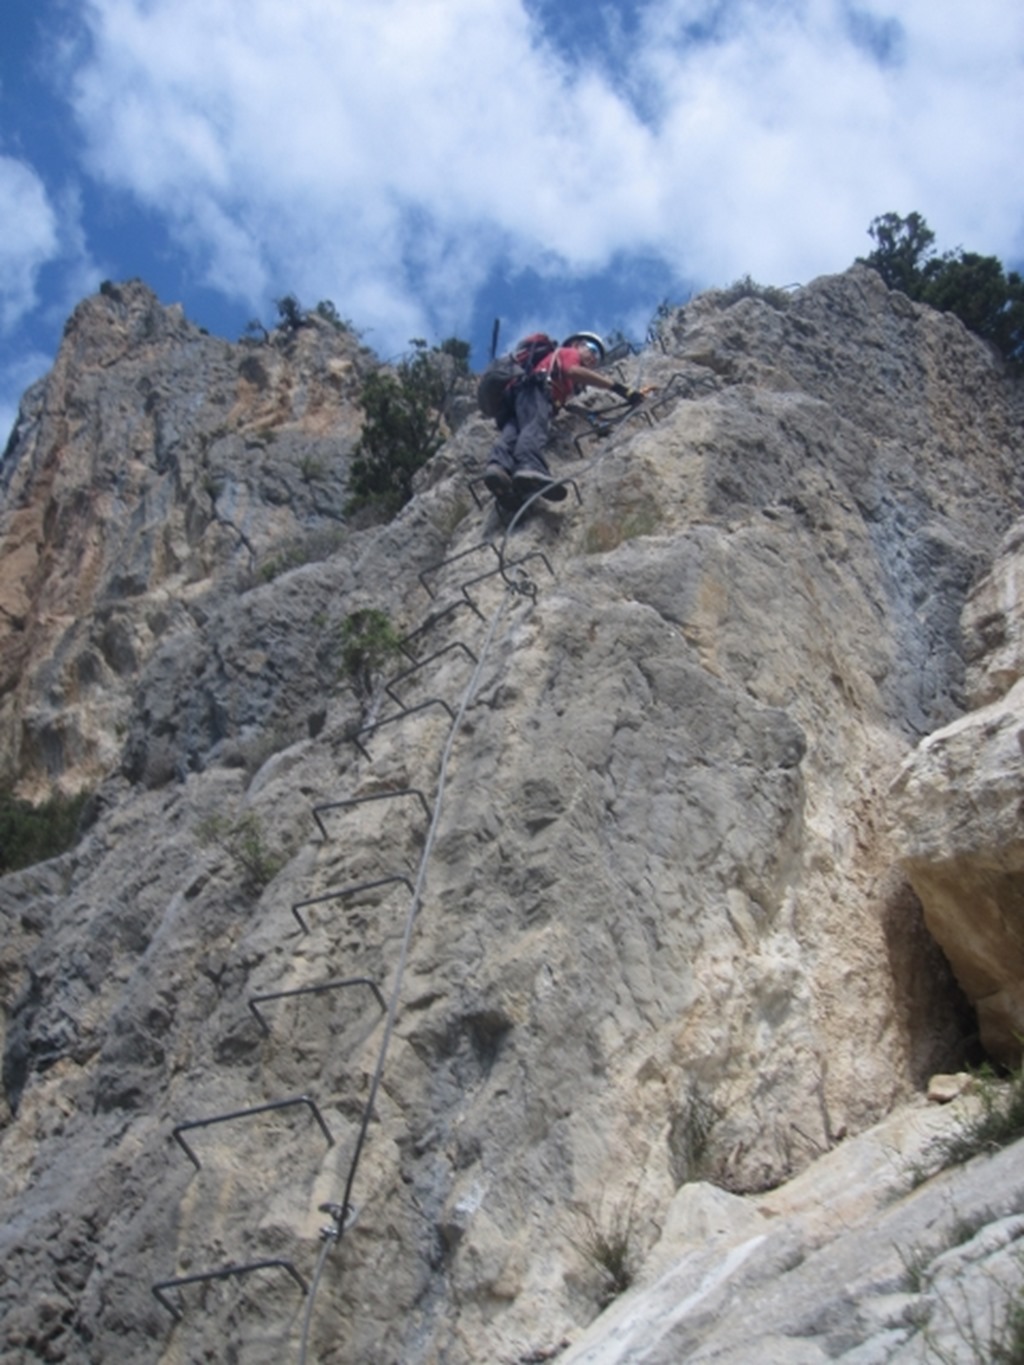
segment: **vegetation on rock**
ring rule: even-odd
[[[1000,1081],[990,1067],[984,1066],[975,1074],[974,1087],[980,1102],[977,1108],[968,1113],[955,1131],[937,1141],[937,1148],[945,1164],[961,1163],[983,1153],[991,1153],[1024,1137],[1024,1066],[1019,1068],[1005,1081]]]
[[[80,818],[87,799],[87,792],[66,798],[58,793],[38,805],[15,797],[10,791],[0,792],[0,875],[55,857],[73,846],[78,836]]]
[[[378,609],[362,609],[349,614],[342,624],[339,635],[342,668],[360,697],[365,698],[372,692],[375,676],[386,663],[395,657],[399,650],[398,634],[386,614]]]
[[[246,894],[258,896],[285,865],[288,859],[286,854],[272,850],[268,844],[259,818],[253,811],[248,811],[233,820],[223,815],[213,815],[198,828],[197,833],[201,843],[218,845],[230,856],[240,875],[240,884]]]
[[[888,286],[941,311],[954,313],[972,331],[994,344],[1004,357],[1016,365],[1024,364],[1024,281],[1016,271],[1005,272],[998,258],[957,249],[937,255],[934,248],[935,234],[921,215],[914,212],[904,218],[891,211],[874,219],[867,230],[877,246],[867,257],[857,259],[878,271]]]
[[[393,370],[381,367],[367,377],[359,403],[364,415],[364,425],[350,474],[348,513],[368,512],[371,520],[386,521],[396,514],[412,497],[412,477],[438,450],[446,437],[445,424],[451,415],[451,406],[459,381],[468,374],[469,343],[453,337],[430,349],[422,339],[413,339],[411,354],[403,358]]]

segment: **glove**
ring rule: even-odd
[[[635,407],[642,401],[644,396],[642,392],[638,390],[629,390],[626,385],[620,383],[616,383],[613,388],[613,392],[620,398],[626,401],[630,407]]]

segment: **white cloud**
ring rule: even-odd
[[[658,254],[686,278],[721,284],[744,273],[782,284],[843,267],[868,248],[869,219],[888,210],[924,212],[941,241],[1013,258],[1024,246],[1024,197],[1016,159],[1024,128],[1024,10],[1017,0],[974,0],[969,13],[928,0],[777,0],[648,0],[633,6],[641,22],[628,43],[622,39],[595,64],[553,48],[517,0],[249,0],[90,0],[86,11],[95,43],[76,73],[74,103],[94,174],[160,212],[215,286],[258,307],[267,296],[293,289],[302,299],[329,297],[387,350],[445,317],[453,328],[492,268],[500,261],[561,275],[600,270],[617,254]],[[578,3],[580,25],[600,22],[601,7]]]
[[[13,157],[0,155],[0,220],[4,224],[0,236],[0,332],[10,332],[36,304],[36,282],[40,268],[57,254],[59,241],[57,218],[41,180],[31,167]]]

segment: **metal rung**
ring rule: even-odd
[[[447,616],[453,615],[456,611],[469,604],[465,600],[460,599],[431,614],[422,625],[402,638],[398,644],[399,649],[413,662],[417,661],[416,655],[409,647],[409,643],[430,630]]]
[[[681,391],[692,386],[694,382],[693,378],[680,372],[674,372],[667,382],[663,391],[651,404],[652,411],[666,405],[675,398],[686,396]],[[702,380],[706,377],[701,375]]]
[[[313,808],[313,815],[325,841],[329,838],[320,813],[331,810],[348,808],[362,804],[380,800],[394,799],[412,795],[420,800],[428,820],[432,819],[432,812],[424,794],[418,789],[404,788],[373,793],[365,796],[351,798],[319,805]]]
[[[468,485],[471,494],[478,510],[482,510],[486,504],[481,498],[477,490],[479,485],[483,484],[484,476],[480,475],[469,480]]]
[[[331,900],[353,895],[363,891],[399,882],[403,883],[412,895],[413,885],[406,876],[396,875],[367,882],[351,884],[336,890],[303,900],[292,905],[292,911],[303,933],[309,933],[308,926],[300,911],[307,906],[321,903]]]
[[[377,984],[372,979],[365,977],[357,977],[257,995],[250,998],[248,1002],[249,1007],[265,1036],[270,1036],[270,1029],[259,1010],[258,1005],[275,1000],[313,994],[320,994],[337,989],[359,986],[367,986],[373,993],[383,1013],[386,1009],[386,1004]]]
[[[309,1096],[300,1096],[281,1100],[268,1102],[251,1108],[233,1111],[203,1119],[184,1122],[176,1126],[172,1133],[173,1137],[198,1170],[202,1169],[200,1160],[181,1134],[185,1131],[254,1116],[299,1105],[308,1107],[326,1139],[329,1147],[334,1146],[334,1140],[315,1102]]]
[[[625,339],[607,351],[603,362],[604,366],[616,364],[632,355],[639,354],[641,348]]]
[[[604,439],[609,436],[629,418],[638,415],[642,416],[649,426],[653,426],[653,419],[650,412],[644,407],[630,408],[623,414],[616,417],[603,420],[593,425],[591,429],[579,433],[574,440],[574,446],[579,457],[584,459],[584,455],[581,444],[584,440]]]
[[[477,657],[470,648],[460,641],[455,641],[423,659],[415,662],[408,668],[391,678],[384,686],[384,690],[391,699],[398,705],[402,705],[401,698],[395,695],[392,688],[413,674],[419,669],[431,663],[446,653],[459,649],[465,652],[473,663],[478,662]]]
[[[652,414],[676,399],[686,397],[689,391],[715,386],[715,377],[704,373],[697,375],[687,374],[677,371],[671,375],[662,393],[650,403]]]
[[[154,1296],[172,1315],[176,1321],[181,1321],[182,1311],[166,1297],[165,1291],[183,1286],[244,1275],[257,1270],[277,1268],[282,1269],[295,1281],[304,1296],[308,1294],[307,1283],[290,1260],[282,1258],[270,1258],[243,1264],[231,1264],[212,1271],[200,1272],[155,1283],[151,1286]]]
[[[508,563],[500,562],[497,569],[467,581],[461,585],[461,590],[469,601],[468,589],[478,583],[495,576],[500,575],[508,586],[518,591],[522,590],[521,585],[512,583],[508,576],[509,572],[524,565],[533,559],[540,559],[553,578],[554,571],[546,555],[541,550],[535,550],[514,561]]]
[[[546,555],[541,550],[534,550],[517,560],[507,563],[500,563],[495,569],[464,582],[459,587],[469,601],[468,589],[483,581],[496,576],[505,576],[507,572],[524,564],[535,558],[540,558],[553,578],[554,572]]]
[[[455,720],[455,713],[445,700],[438,698],[433,698],[411,707],[405,707],[397,713],[381,720],[362,727],[354,731],[348,736],[364,756],[369,759],[370,755],[359,739],[360,735],[371,733],[387,725],[434,706],[441,706],[447,713],[453,724]]]
[[[482,541],[459,553],[421,571],[418,576],[421,584],[433,601],[434,593],[427,582],[427,576],[436,574],[446,567],[483,549],[488,549],[497,554],[497,548],[489,541]],[[470,482],[470,487],[476,500],[474,484],[482,480],[478,479]],[[477,499],[478,508],[482,505]]]

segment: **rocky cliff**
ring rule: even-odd
[[[1023,391],[977,338],[856,269],[781,298],[705,296],[664,320],[658,338],[623,365],[658,394],[620,427],[580,415],[563,420],[553,461],[575,481],[566,503],[535,508],[507,534],[481,496],[489,425],[469,416],[421,474],[415,498],[389,526],[354,530],[341,513],[368,353],[324,320],[237,347],[204,335],[138,284],[109,287],[75,311],[52,373],[28,394],[0,468],[0,756],[22,795],[90,789],[88,824],[72,852],[0,879],[5,1102],[0,1142],[5,1360],[426,1362],[919,1360],[949,1326],[934,1293],[899,1293],[910,1248],[962,1284],[968,1260],[986,1285],[1021,1235],[1019,1176],[948,1172],[912,1190],[908,1172],[952,1113],[923,1099],[929,1076],[987,1056],[1014,1062],[1022,999],[1019,823],[1022,619],[1018,592]],[[387,617],[403,644],[370,690],[342,666],[345,623],[367,611]],[[935,1212],[959,1200],[990,1238],[950,1269],[953,1240]]]

